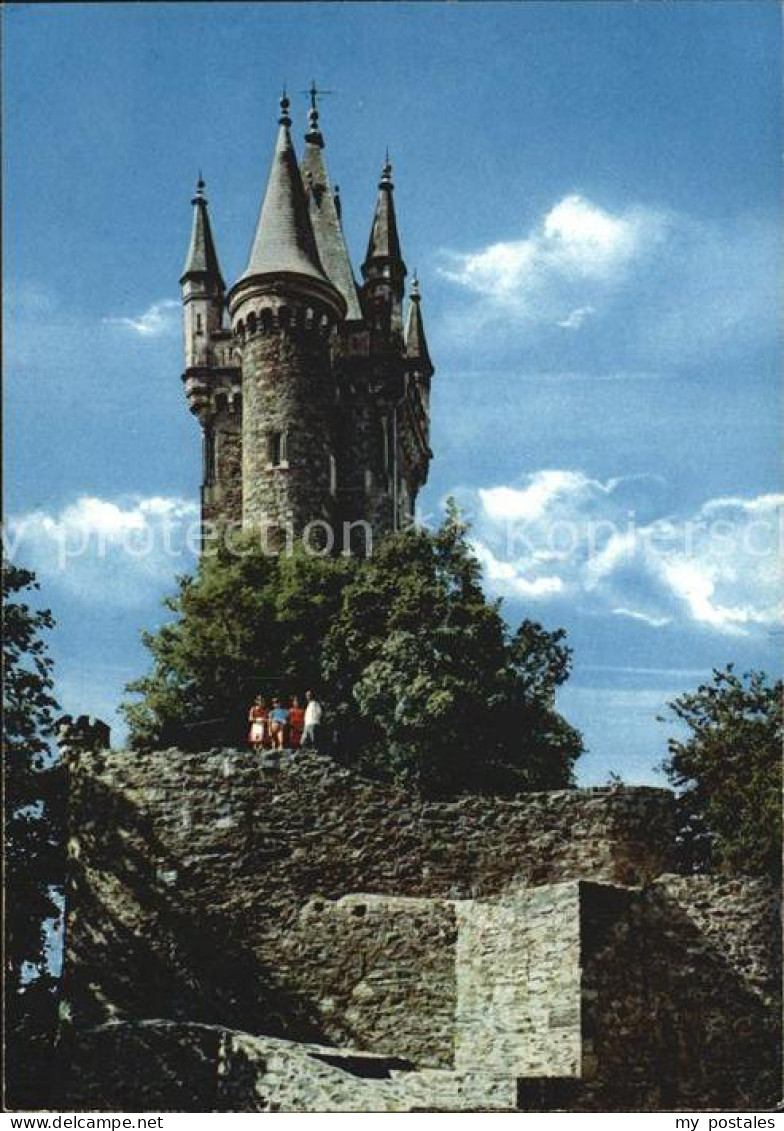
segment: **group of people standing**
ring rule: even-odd
[[[256,697],[247,717],[251,727],[247,739],[257,754],[265,749],[297,749],[301,747],[316,747],[318,743],[318,733],[324,710],[312,691],[308,690],[305,694],[306,704],[302,706],[298,697],[294,696],[287,707],[278,697],[272,699],[271,708],[260,694]]]

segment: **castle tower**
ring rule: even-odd
[[[405,267],[397,224],[391,166],[387,157],[381,176],[362,273],[363,285],[358,289],[343,229],[340,202],[329,175],[314,83],[301,165],[293,149],[288,98],[282,97],[276,146],[246,270],[227,292],[220,269],[201,177],[194,200],[193,230],[181,282],[185,339],[185,392],[203,432],[202,538],[226,528],[260,529],[271,550],[306,532],[310,547],[331,543],[336,549],[364,553],[381,537],[406,525],[413,517],[417,493],[426,479],[429,462],[429,395],[433,368],[425,336],[418,285],[415,279],[404,326]]]
[[[344,318],[347,305],[337,286],[326,276],[320,261],[301,178],[290,135],[289,100],[282,97],[278,138],[248,266],[227,297],[231,324],[241,355],[243,402],[242,443],[243,527],[263,528],[276,544],[287,530],[299,535],[310,523],[336,523],[336,459],[334,429],[334,383],[331,376],[330,341],[335,325]]]
[[[402,255],[398,233],[393,192],[392,167],[387,154],[379,184],[378,195],[365,260],[362,266],[362,273],[365,283],[363,290],[366,315],[373,329],[380,330],[392,335],[402,334],[403,325],[402,314],[406,269]]]
[[[232,349],[231,332],[224,324],[225,286],[219,264],[208,212],[204,181],[200,176],[192,203],[194,208],[192,234],[180,283],[182,292],[185,356],[183,379],[190,409],[197,416],[202,429],[203,471],[201,495],[203,537],[207,528],[219,528],[240,518],[242,488],[240,434],[241,404],[240,375]]]

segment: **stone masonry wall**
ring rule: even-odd
[[[262,524],[284,528],[291,524],[295,533],[314,520],[334,523],[336,503],[330,489],[329,455],[334,453],[334,383],[329,370],[329,341],[317,325],[307,329],[304,325],[289,329],[273,327],[248,338],[243,348],[243,421],[242,444],[243,480],[243,524],[247,527]],[[272,467],[269,454],[269,438],[273,432],[286,435],[286,459],[281,465]],[[303,320],[306,313],[292,306],[291,312]]]
[[[347,895],[336,902],[315,898],[303,905],[295,928],[282,940],[284,965],[299,963],[298,988],[314,1004],[320,1030],[336,1044],[409,1059],[426,1066],[451,1067],[454,1061],[456,990],[456,949],[457,933],[454,905],[442,900],[371,895]]]
[[[779,895],[767,880],[666,875],[628,900],[628,908],[597,932],[596,906],[587,899],[583,914],[583,1035],[593,1055],[579,1099],[580,1109],[604,1111],[608,1102],[633,1110],[702,1110],[708,1105],[717,1110],[766,1110],[777,1104],[780,1094],[781,1009]]]
[[[459,1072],[483,1072],[498,1075],[579,1077],[581,1069],[580,886],[575,881],[531,890],[511,900],[506,898],[490,903],[458,903],[456,1047],[455,1069]]]
[[[441,1070],[416,1070],[397,1058],[355,1053],[310,1043],[297,1043],[199,1024],[157,1020],[107,1024],[75,1034],[68,1051],[68,1070],[63,1089],[63,1105],[70,1111],[158,1111],[321,1112],[380,1113],[428,1111],[515,1111],[516,1086],[511,1078],[494,1079],[485,1075],[461,1075]]]
[[[242,511],[242,460],[241,421],[239,412],[223,409],[214,419],[214,482],[202,486],[202,519],[205,524],[214,524],[216,528],[228,523],[235,527],[241,523]]]
[[[475,797],[436,805],[367,781],[312,753],[260,758],[236,751],[132,753],[102,751],[107,729],[91,719],[62,720],[71,787],[71,827],[66,952],[65,1057],[69,1057],[67,1105],[100,1109],[292,1111],[761,1109],[776,1102],[780,1039],[779,929],[776,894],[766,881],[661,875],[667,864],[672,799],[665,791],[628,789],[527,795],[511,803]]]
[[[585,877],[638,882],[662,873],[668,865],[671,796],[664,790],[568,791],[529,795],[514,802],[475,797],[444,804],[423,803],[397,790],[366,782],[313,753],[257,760],[248,752],[217,751],[195,754],[171,750],[145,755],[126,752],[83,755],[72,767],[72,868],[67,935],[68,993],[75,1020],[96,1023],[111,1017],[165,1016],[311,1040],[344,1038],[345,1019],[331,1023],[320,985],[342,979],[346,953],[357,953],[357,935],[328,928],[337,945],[328,959],[322,946],[320,984],[300,957],[302,911],[314,898],[333,901],[353,893],[445,899],[488,898],[518,886]],[[417,931],[449,931],[447,912],[434,911]],[[444,1041],[437,1036],[439,1009],[434,1014],[430,1063],[441,1063]],[[386,928],[394,935],[394,918],[409,911],[385,909]],[[650,844],[649,858],[643,862],[639,844]],[[345,992],[354,992],[361,979],[348,982]],[[432,991],[447,1001],[446,988]]]

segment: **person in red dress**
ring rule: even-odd
[[[291,701],[291,705],[289,709],[289,744],[292,749],[299,749],[301,742],[301,738],[304,727],[304,717],[305,713],[304,709],[300,704],[298,697],[294,696]]]
[[[254,703],[249,712],[250,731],[248,737],[248,741],[253,747],[255,753],[260,753],[263,749],[267,739],[267,732],[268,712],[264,699],[260,696],[256,696]]]

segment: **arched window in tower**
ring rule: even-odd
[[[329,476],[330,492],[333,497],[337,496],[338,482],[338,477],[337,462],[335,457],[331,452],[328,457],[329,469]]]
[[[283,467],[288,465],[287,448],[287,433],[277,431],[269,434],[267,439],[268,451],[268,466],[275,467]]]
[[[257,315],[252,311],[248,314],[247,321],[247,331],[249,335],[253,335],[256,333],[257,325]]]
[[[199,334],[203,333],[203,321],[201,313],[196,313],[196,333]]]

